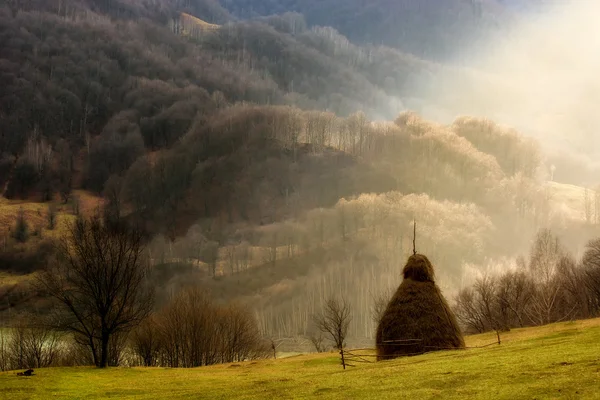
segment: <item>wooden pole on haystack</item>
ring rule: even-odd
[[[417,254],[416,249],[416,220],[413,220],[413,255],[415,255]]]

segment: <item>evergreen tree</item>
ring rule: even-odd
[[[18,215],[13,236],[17,241],[23,243],[27,241],[29,237],[29,227],[27,222],[25,218],[24,210],[21,208]]]

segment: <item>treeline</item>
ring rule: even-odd
[[[340,152],[330,148],[334,141],[344,147],[354,147],[355,152],[360,152],[358,142],[361,130],[366,136],[367,122],[364,116],[347,120],[359,122],[351,126],[332,114],[312,112],[304,113],[297,109],[286,107],[237,106],[226,110],[214,116],[210,124],[195,123],[184,139],[170,151],[153,158],[143,157],[134,164],[123,178],[122,190],[117,192],[125,202],[132,207],[133,215],[144,216],[144,220],[159,223],[168,229],[175,228],[185,231],[195,219],[178,222],[177,218],[184,213],[202,219],[209,218],[222,226],[238,222],[257,224],[271,223],[311,208],[336,204],[339,198],[365,192],[380,192],[392,189],[393,182],[385,172],[374,169],[345,152]],[[304,122],[319,124],[308,132],[310,137],[314,136],[315,143],[306,143]],[[338,137],[338,122],[343,124],[342,138]]]
[[[454,285],[461,273],[462,262],[480,260],[490,247],[486,241],[493,229],[491,221],[473,204],[460,205],[447,202],[438,202],[424,195],[402,195],[396,192],[378,195],[363,195],[352,201],[341,200],[334,209],[314,210],[304,220],[296,221],[297,230],[290,232],[290,225],[273,226],[264,230],[262,253],[264,262],[270,263],[277,255],[279,268],[294,265],[294,258],[289,257],[289,245],[286,240],[294,234],[305,233],[314,247],[309,250],[300,247],[295,249],[297,255],[318,254],[320,248],[326,248],[326,256],[321,261],[317,257],[303,261],[313,267],[302,275],[281,280],[287,289],[286,294],[274,292],[269,298],[260,299],[259,323],[264,331],[279,337],[307,336],[311,334],[311,316],[324,306],[323,301],[330,296],[344,294],[352,307],[353,318],[348,335],[353,339],[371,338],[376,328],[376,322],[373,318],[373,303],[382,293],[386,293],[400,283],[399,267],[412,252],[413,218],[418,218],[417,250],[432,255],[438,267],[439,276],[448,285]],[[271,244],[279,239],[280,246],[275,250]]]
[[[297,14],[287,14],[262,20],[228,25],[210,35],[202,35],[200,42],[201,47],[222,55],[232,62],[240,63],[265,71],[287,95],[287,102],[303,108],[330,110],[340,115],[347,115],[361,109],[370,115],[387,118],[391,117],[402,104],[401,98],[408,97],[415,88],[414,81],[428,70],[435,70],[435,66],[390,49],[369,46],[362,48],[354,45],[332,28],[319,28],[307,29],[303,17]]]
[[[0,11],[0,43],[4,50],[0,78],[6,94],[0,103],[4,115],[1,128],[4,133],[0,142],[2,176],[10,183],[6,196],[25,197],[33,193],[46,192],[78,184],[80,179],[73,179],[73,160],[82,160],[87,166],[83,184],[99,193],[109,174],[119,173],[131,163],[128,156],[122,163],[114,162],[96,172],[97,160],[114,151],[115,160],[125,148],[135,157],[139,152],[169,147],[189,129],[189,121],[198,115],[208,118],[218,107],[239,101],[294,104],[303,108],[330,109],[337,114],[348,115],[360,109],[372,115],[389,117],[402,103],[390,97],[411,97],[417,75],[440,68],[388,48],[355,46],[331,28],[308,28],[303,16],[296,14],[275,16],[248,23],[232,23],[191,43],[170,31],[170,24],[183,10],[208,19],[204,14],[220,14],[212,9],[220,7],[213,1],[188,1],[134,2],[123,0],[99,1],[56,1],[11,3]],[[24,153],[28,142],[41,151]],[[72,160],[67,165],[55,166],[60,160]],[[221,16],[212,21],[223,22],[228,18]]]
[[[369,338],[375,331],[372,310],[374,299],[394,288],[401,278],[398,268],[412,252],[413,219],[417,219],[417,249],[435,261],[437,274],[447,291],[459,284],[465,263],[477,264],[484,262],[485,257],[501,256],[510,250],[511,242],[503,238],[507,233],[498,230],[484,210],[474,204],[459,204],[448,201],[437,201],[425,195],[403,195],[397,191],[381,194],[364,194],[348,200],[342,199],[334,207],[311,210],[297,218],[257,228],[247,227],[227,236],[227,241],[223,246],[206,238],[211,233],[201,224],[193,226],[185,236],[173,241],[158,235],[148,247],[157,269],[174,271],[171,275],[161,274],[160,281],[178,287],[182,282],[197,281],[209,286],[219,300],[233,297],[250,300],[256,307],[261,332],[278,337],[308,336],[311,332],[311,315],[322,307],[322,301],[330,295],[347,294],[353,310],[354,317],[350,327],[350,338]],[[515,240],[526,241],[525,231],[517,235]],[[183,264],[196,266],[184,269],[176,266]]]
[[[471,201],[498,214],[502,211],[511,214],[513,204],[522,210],[522,217],[542,208],[538,203],[535,178],[540,161],[537,148],[517,135],[505,135],[505,145],[491,155],[480,151],[462,136],[466,122],[460,120],[450,127],[431,124],[412,114],[402,114],[394,124],[374,124],[361,112],[344,119],[326,112],[306,112],[290,107],[235,106],[216,114],[208,124],[196,121],[183,140],[168,151],[156,156],[139,158],[120,181],[121,185],[113,195],[132,207],[133,215],[143,215],[146,221],[159,221],[164,227],[177,227],[184,232],[190,225],[177,224],[177,216],[185,213],[200,218],[218,219],[221,225],[243,222],[266,224],[292,217],[310,209],[331,206],[339,200],[364,193],[381,193],[395,190],[405,193],[427,193],[435,199],[459,202]],[[503,131],[485,121],[471,120],[468,129],[495,130],[499,136]],[[504,186],[501,200],[493,191]],[[496,141],[495,134],[489,133],[489,142]]]
[[[305,310],[318,307],[319,291],[308,295],[301,285],[318,287],[330,294],[342,289],[360,293],[352,335],[370,335],[372,296],[387,288],[410,250],[411,220],[418,219],[419,250],[427,253],[442,268],[444,277],[459,276],[464,261],[479,263],[483,254],[502,255],[525,242],[536,224],[550,218],[546,199],[539,196],[541,187],[536,179],[540,159],[536,145],[485,120],[460,119],[450,126],[432,124],[411,113],[404,113],[393,123],[375,123],[359,112],[344,119],[328,112],[305,111],[287,106],[236,105],[221,108],[206,122],[201,116],[191,122],[191,129],[168,150],[131,158],[125,146],[119,161],[135,159],[131,167],[121,174],[113,173],[104,186],[106,213],[111,219],[143,223],[150,234],[159,234],[150,247],[153,262],[175,270],[174,281],[183,282],[189,270],[174,269],[174,262],[200,266],[205,275],[196,278],[231,276],[220,287],[219,281],[209,282],[215,297],[223,300],[252,294],[251,290],[232,283],[241,279],[254,291],[264,290],[281,278],[300,279],[286,291],[260,297],[259,325],[262,333],[285,336],[307,331],[309,316]],[[130,127],[129,114],[123,112],[108,125]],[[110,166],[110,152],[98,158]],[[476,136],[481,131],[475,146],[466,138]],[[519,235],[514,235],[514,224],[520,224]],[[167,286],[162,278],[156,284]]]
[[[480,262],[484,254],[490,254],[489,241],[494,228],[490,218],[475,204],[459,204],[446,201],[437,201],[426,195],[404,195],[398,192],[388,192],[381,194],[364,194],[348,200],[342,199],[332,207],[312,209],[296,218],[259,227],[247,226],[229,235],[225,246],[210,241],[205,227],[201,223],[193,225],[186,235],[171,242],[163,236],[158,236],[149,244],[153,260],[158,264],[176,260],[205,266],[210,275],[226,275],[240,273],[247,269],[265,264],[272,265],[318,249],[331,248],[346,242],[364,240],[375,253],[382,251],[378,258],[382,263],[388,257],[397,256],[399,260],[411,251],[412,225],[414,218],[419,217],[419,248],[445,265],[443,275],[448,277],[459,275],[462,262]],[[378,248],[379,244],[385,247],[386,251]],[[216,250],[212,253],[207,250],[212,247]],[[389,263],[392,268],[397,259]]]
[[[171,147],[190,129],[192,120],[206,124],[216,110],[241,101],[262,104],[290,104],[305,109],[327,109],[339,115],[349,115],[361,109],[373,118],[390,117],[403,106],[401,98],[413,96],[419,75],[441,68],[389,48],[355,46],[331,28],[308,28],[301,14],[287,14],[245,23],[229,23],[216,31],[192,38],[179,37],[172,27],[182,10],[202,17],[209,2],[184,1],[140,3],[125,1],[60,1],[52,2],[30,2],[10,4],[0,9],[0,44],[4,50],[0,67],[0,83],[6,89],[0,101],[2,115],[0,145],[0,185],[7,186],[4,195],[11,198],[38,195],[44,200],[57,193],[66,193],[73,187],[84,187],[100,193],[110,175],[123,173],[140,154]],[[155,8],[166,17],[153,17]],[[219,16],[214,22],[224,22]]]
[[[49,13],[19,12],[13,16],[6,7],[0,10],[0,44],[3,50],[0,80],[4,89],[0,104],[3,113],[0,144],[3,184],[10,178],[8,195],[25,197],[32,189],[31,179],[40,184],[47,181],[43,171],[61,170],[51,164],[71,158],[54,152],[65,151],[78,155],[82,147],[89,156],[84,158],[90,170],[96,168],[97,153],[118,153],[120,148],[142,145],[142,151],[170,145],[185,133],[188,127],[186,123],[198,114],[209,115],[217,107],[231,101],[278,102],[282,95],[274,83],[240,65],[234,65],[207,52],[168,32],[168,28],[145,20],[130,22],[111,21],[101,15],[91,13],[84,17],[68,18]],[[100,191],[108,176],[86,178],[87,187]],[[108,166],[110,172],[118,172],[129,165]],[[25,150],[29,142],[40,150],[33,153]],[[67,145],[58,145],[62,138]],[[11,179],[12,174],[23,178]],[[125,117],[118,116],[125,111]]]
[[[486,274],[479,278],[470,286],[462,289],[456,297],[455,309],[459,320],[469,332],[485,332],[491,330],[505,331],[512,328],[541,325],[562,321],[589,318],[597,316],[600,309],[600,241],[596,239],[590,241],[581,260],[577,261],[564,247],[556,236],[548,229],[543,229],[537,236],[532,246],[529,259],[518,258],[515,267],[501,274]]]
[[[550,221],[549,207],[537,179],[540,158],[536,144],[485,120],[460,119],[450,126],[432,124],[411,113],[404,113],[393,123],[374,123],[361,113],[343,119],[327,112],[306,112],[290,107],[240,105],[221,110],[208,125],[194,123],[187,135],[169,151],[139,159],[122,178],[115,178],[108,199],[117,213],[133,220],[161,222],[149,230],[160,234],[149,247],[155,264],[187,263],[201,266],[206,276],[241,275],[258,291],[283,278],[295,279],[310,271],[310,279],[325,279],[323,288],[347,282],[329,270],[348,276],[346,290],[361,290],[358,322],[370,320],[371,296],[385,288],[385,281],[362,275],[365,270],[393,278],[409,251],[410,224],[414,217],[419,221],[419,248],[443,267],[442,276],[459,278],[463,262],[480,262],[482,255],[501,255],[520,247],[541,222]],[[285,335],[307,330],[306,312],[289,313],[291,307],[314,307],[303,293],[289,289],[283,299],[275,296],[272,303],[266,298],[261,330]],[[216,291],[223,298],[247,294],[246,288],[236,285]],[[480,130],[476,147],[466,139]],[[261,267],[273,272],[277,278],[261,275]],[[369,283],[366,291],[356,285],[362,280]],[[345,262],[350,263],[352,273],[342,271]],[[400,193],[430,193],[426,196],[404,195]],[[519,234],[514,235],[514,224],[520,225]]]
[[[497,2],[462,2],[457,0],[431,1],[425,4],[408,0],[391,2],[383,0],[374,0],[365,5],[363,1],[351,0],[259,0],[222,0],[221,4],[234,15],[248,18],[295,11],[305,15],[310,25],[334,27],[354,42],[384,44],[427,59],[443,60],[458,56],[457,51],[462,46],[472,45],[476,39],[493,32],[498,32],[511,18]]]
[[[255,318],[251,310],[244,306],[237,304],[222,306],[216,305],[209,294],[196,287],[188,287],[178,292],[167,306],[142,324],[131,334],[131,349],[143,366],[162,366],[174,368],[190,368],[221,363],[237,362],[270,356],[269,343],[261,335]]]
[[[456,202],[471,202],[483,207],[495,223],[507,224],[516,219],[542,221],[549,208],[536,179],[541,160],[535,143],[484,120],[461,118],[449,126],[432,124],[411,113],[404,113],[393,123],[374,123],[362,112],[343,118],[327,112],[305,111],[288,106],[220,105],[211,98],[214,109],[210,118],[199,112],[192,119],[178,118],[167,109],[158,116],[141,120],[141,127],[138,123],[135,110],[121,112],[109,120],[101,133],[90,145],[87,184],[103,193],[107,212],[117,219],[122,217],[145,222],[150,233],[163,233],[172,239],[184,234],[195,221],[202,219],[207,239],[222,247],[228,243],[238,224],[265,225],[297,217],[312,209],[334,206],[341,198],[350,199],[363,193],[382,193],[393,191],[404,193],[426,193],[434,199]],[[19,183],[28,182],[19,175],[30,168],[33,182],[36,168],[46,172],[48,163],[59,172],[55,177],[65,184],[52,187],[52,180],[44,179],[47,198],[57,187],[65,203],[70,197],[70,183],[74,178],[74,157],[65,141],[54,149],[42,138],[37,142],[29,139],[22,165],[14,170],[15,178],[8,191]],[[168,139],[169,128],[179,123],[187,127],[178,129],[184,136],[176,140],[170,149],[146,154],[144,140]],[[141,80],[129,95],[147,103],[164,85],[155,81]],[[203,92],[189,89],[180,90],[190,100]],[[154,125],[152,138],[145,137],[141,128]],[[41,158],[35,166],[24,161]]]
[[[259,332],[257,322],[251,311],[242,305],[231,304],[223,306],[214,304],[209,295],[198,287],[190,287],[180,292],[160,310],[132,330],[112,335],[108,345],[107,366],[159,366],[175,368],[189,368],[222,363],[239,362],[272,356],[270,344]],[[0,332],[0,371],[61,366],[96,365],[89,346],[81,337],[56,329],[56,322],[50,318],[32,314],[22,314],[14,317]]]
[[[155,22],[165,24],[181,10],[193,14],[200,15],[214,23],[223,23],[233,18],[216,0],[161,0],[147,1],[125,0],[8,0],[6,3],[13,14],[23,11],[40,11],[52,13],[64,17],[74,18],[85,17],[88,12],[102,14],[121,20],[129,20],[148,19]]]

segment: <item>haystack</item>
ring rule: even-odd
[[[406,355],[415,355],[437,350],[459,348],[464,348],[464,340],[455,317],[434,280],[434,271],[432,265],[425,255],[418,254],[410,256],[403,270],[403,281],[390,301],[379,323],[376,336],[376,343],[378,360],[389,359]]]

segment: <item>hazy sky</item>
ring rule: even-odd
[[[600,25],[597,21],[600,14],[600,2],[583,0],[560,1],[540,14],[528,13],[508,28],[509,33],[482,41],[485,45],[462,52],[471,55],[460,60],[478,72],[469,72],[468,76],[458,80],[455,74],[445,74],[426,83],[429,98],[440,105],[423,112],[426,117],[448,120],[458,115],[467,114],[490,117],[498,122],[518,127],[521,131],[541,139],[548,148],[565,150],[587,156],[592,160],[600,154],[600,36]]]

